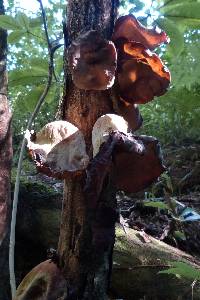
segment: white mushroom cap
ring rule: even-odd
[[[126,133],[128,132],[128,124],[124,119],[124,118],[115,114],[106,114],[97,119],[97,120],[93,127],[92,134],[93,154],[94,157],[99,151],[99,149],[102,143],[104,143],[107,139],[110,132],[117,130],[121,132]]]
[[[57,121],[46,124],[42,129],[36,136],[35,140],[31,142],[31,133],[27,131],[26,135],[29,150],[35,161],[39,170],[50,176],[54,177],[65,178],[66,173],[79,171],[84,170],[87,166],[89,161],[89,157],[86,153],[86,147],[83,135],[79,129],[72,124],[66,121]]]

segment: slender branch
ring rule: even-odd
[[[51,53],[51,45],[48,32],[47,24],[46,15],[43,5],[42,0],[37,0],[40,4],[40,6],[42,14],[43,22],[45,33],[46,38],[48,46],[49,54]]]
[[[15,239],[15,234],[16,218],[18,202],[19,188],[21,171],[22,167],[23,157],[26,144],[26,138],[24,137],[22,142],[20,154],[18,163],[16,179],[14,193],[13,205],[11,223],[10,239],[9,252],[9,259],[10,281],[12,297],[13,298],[14,298],[16,293],[16,284],[14,264]],[[44,90],[37,104],[33,113],[28,121],[27,130],[30,130],[33,122],[39,111],[47,95],[50,88],[52,82],[53,72],[53,63],[54,53],[51,49],[49,39],[47,28],[46,19],[44,11],[42,4],[42,1],[40,0],[40,4],[42,12],[43,22],[45,30],[45,34],[48,45],[49,55],[49,69],[47,82]]]

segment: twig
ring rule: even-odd
[[[10,237],[9,254],[9,262],[10,280],[10,284],[11,288],[12,298],[14,298],[16,293],[16,284],[14,264],[15,239],[15,233],[16,219],[18,200],[19,190],[20,178],[22,166],[24,152],[26,144],[26,138],[24,137],[22,142],[19,160],[18,163],[15,185],[13,203],[11,223]],[[53,73],[53,56],[54,52],[52,51],[51,50],[48,33],[45,14],[42,3],[42,0],[37,0],[40,4],[41,10],[42,12],[43,22],[45,30],[46,39],[48,44],[49,56],[49,69],[47,82],[44,90],[37,104],[33,113],[28,121],[27,130],[30,130],[33,122],[39,111],[41,106],[43,103],[47,95],[51,85]]]

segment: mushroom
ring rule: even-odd
[[[136,141],[144,146],[144,150],[142,154],[134,151],[115,151],[113,154],[113,167],[114,181],[118,189],[128,192],[138,192],[146,188],[151,184],[166,170],[162,162],[162,158],[160,149],[160,145],[157,139],[153,137],[149,136],[133,136]]]
[[[101,190],[102,180],[112,168],[113,179],[118,189],[128,192],[137,192],[147,187],[161,175],[165,171],[165,167],[163,166],[159,142],[156,138],[149,136],[137,136],[127,132],[127,124],[123,118],[113,114],[109,114],[101,117],[97,120],[93,128],[92,137],[94,156],[93,160],[88,164],[87,172],[86,189],[89,197],[92,199],[97,192]],[[92,186],[90,192],[90,184]]]
[[[118,108],[120,112],[120,115],[127,121],[129,129],[132,131],[136,131],[137,130],[141,127],[143,123],[143,119],[141,115],[137,104],[131,104],[125,101],[122,100],[124,99],[119,99],[118,102]]]
[[[170,82],[170,74],[169,70],[165,67],[160,59],[156,54],[145,48],[142,44],[135,42],[121,42],[119,49],[119,57],[117,73],[117,78],[119,89],[120,96],[125,102],[143,104],[153,100],[154,96],[161,96],[166,92]]]
[[[91,90],[105,90],[111,87],[114,83],[116,66],[117,54],[114,44],[110,41],[105,40],[99,33],[98,31],[92,30],[81,35],[74,41],[72,43],[68,50],[70,71],[71,71],[74,84],[80,89]]]
[[[89,161],[89,157],[86,153],[86,147],[83,135],[80,130],[72,124],[66,121],[54,121],[44,126],[40,132],[34,135],[29,132],[26,133],[26,137],[28,142],[28,148],[30,153],[36,164],[38,171],[43,173],[49,176],[61,179],[65,178],[70,175],[77,175],[86,168]]]
[[[117,130],[121,132],[126,133],[128,132],[128,125],[124,118],[115,114],[106,114],[97,119],[93,127],[92,134],[93,155],[93,157],[98,153],[100,148],[101,144],[105,142],[109,136],[109,133],[113,131]]]
[[[44,299],[48,300],[55,299],[63,299],[66,297],[67,283],[63,275],[55,263],[50,260],[48,260],[41,263],[35,267],[27,274],[18,287],[14,300],[38,299]]]
[[[128,15],[120,17],[117,21],[116,21],[113,34],[112,36],[112,40],[117,44],[118,40],[122,39],[126,39],[128,41],[133,41],[138,42],[144,45],[144,47],[153,50],[158,46],[163,43],[168,43],[169,39],[165,32],[156,27],[156,28],[152,29],[148,29],[141,24],[133,15]]]

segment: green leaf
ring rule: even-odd
[[[30,28],[42,27],[40,26],[43,24],[42,19],[41,17],[35,17],[37,18],[33,18],[29,19],[30,24],[29,22]]]
[[[18,12],[16,16],[17,21],[18,21],[22,28],[27,29],[25,30],[29,30],[29,26],[30,22],[29,18],[26,16],[27,15],[21,12]]]
[[[43,58],[35,57],[29,60],[29,65],[30,67],[38,70],[45,71],[47,74],[48,70],[48,61],[45,57]]]
[[[172,55],[177,56],[183,51],[184,47],[184,36],[182,32],[181,32],[176,24],[167,18],[166,17],[164,18],[160,18],[156,20],[156,22],[161,29],[163,29],[167,33],[170,38],[170,42],[168,46],[168,50]]]
[[[31,69],[14,70],[10,71],[9,74],[9,85],[12,87],[20,85],[33,85],[37,83],[39,83],[43,81],[47,78],[47,72],[41,69],[35,68],[29,68]]]
[[[200,270],[193,267],[183,262],[172,262],[172,268],[158,272],[160,274],[170,274],[179,275],[186,278],[194,280],[195,279],[200,280]]]
[[[8,36],[8,43],[13,44],[14,44],[20,41],[20,40],[26,33],[26,31],[22,30],[18,30],[11,32]]]
[[[41,85],[36,87],[35,87],[27,93],[27,95],[22,99],[24,100],[20,101],[20,106],[23,105],[26,109],[27,111],[32,112],[34,109],[38,101],[44,90],[45,86],[46,85]]]
[[[23,28],[16,19],[11,16],[5,15],[0,15],[0,27],[4,29],[11,30],[18,30],[23,29]]]
[[[184,240],[185,241],[186,240],[186,236],[185,236],[184,232],[178,231],[174,231],[173,236],[174,234],[174,237],[180,240]]]
[[[171,17],[176,17],[178,21],[178,18],[200,19],[200,13],[199,15],[200,7],[200,2],[192,2],[188,3],[188,1],[186,2],[182,2],[181,0],[181,2],[177,4],[167,5],[164,7],[160,9],[160,12],[164,14],[164,16]]]
[[[153,207],[161,209],[166,209],[170,210],[169,209],[168,205],[163,202],[159,201],[155,202],[157,201],[147,201],[149,202],[145,202],[144,205],[149,207]]]
[[[175,17],[168,17],[170,20],[174,22],[179,26],[181,25],[183,27],[190,29],[199,29],[200,27],[200,19],[190,18],[183,18],[179,17],[178,19]]]

